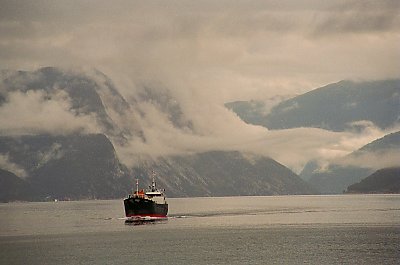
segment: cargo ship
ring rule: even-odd
[[[136,191],[128,196],[124,201],[125,214],[126,218],[125,223],[140,222],[167,220],[168,206],[164,192],[165,190],[156,188],[156,184],[155,179],[153,173],[153,178],[152,183],[148,190],[139,189],[139,183],[137,178],[136,183]]]

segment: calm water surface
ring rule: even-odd
[[[339,195],[337,196],[286,196],[252,197],[196,198],[169,199],[169,220],[161,223],[135,226],[124,224],[123,200],[44,203],[16,203],[0,204],[0,264],[400,264],[400,195]]]

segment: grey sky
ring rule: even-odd
[[[342,79],[375,79],[399,76],[400,62],[400,22],[399,1],[145,1],[2,1],[0,12],[0,68],[34,68],[47,65],[81,66],[96,67],[110,75],[114,72],[131,76],[136,81],[152,82],[156,80],[177,88],[181,78],[185,87],[194,82],[203,89],[216,90],[220,100],[259,96],[268,97],[272,94],[292,94]]]

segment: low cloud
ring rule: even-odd
[[[369,34],[376,32],[390,32],[397,31],[400,20],[400,16],[399,14],[400,2],[393,0],[387,1],[348,1],[340,3],[331,2],[331,10],[318,14],[315,19],[315,23],[314,36],[320,36],[344,34],[356,34],[360,33]]]
[[[26,171],[23,168],[16,164],[10,161],[9,158],[8,154],[0,154],[0,168],[4,170],[6,170],[12,173],[21,178],[26,178],[28,175]]]
[[[306,163],[310,161],[317,161],[321,164],[327,164],[345,156],[367,144],[389,133],[400,130],[400,128],[394,128],[382,130],[369,121],[361,121],[353,123],[350,131],[336,132],[314,128],[298,128],[282,130],[269,130],[264,127],[246,124],[232,112],[214,102],[209,102],[207,106],[194,103],[188,109],[183,108],[187,119],[191,121],[192,128],[182,128],[176,127],[169,117],[168,113],[164,113],[150,102],[139,103],[141,111],[146,114],[140,118],[139,122],[145,135],[146,141],[135,138],[126,145],[117,147],[117,152],[127,165],[135,164],[140,156],[149,156],[154,158],[167,155],[183,155],[192,153],[219,150],[229,151],[234,150],[254,153],[270,157],[289,167],[296,172],[300,172]]]
[[[218,150],[249,152],[271,157],[299,173],[308,161],[317,161],[322,165],[326,165],[349,154],[368,143],[400,128],[382,130],[369,121],[358,121],[348,125],[349,130],[344,132],[335,132],[314,128],[298,128],[283,130],[269,130],[263,127],[247,124],[220,102],[220,98],[211,96],[208,90],[173,90],[154,82],[151,92],[146,92],[146,86],[135,88],[135,93],[129,94],[126,101],[104,85],[104,77],[92,75],[99,84],[98,92],[101,96],[102,102],[117,131],[123,132],[124,138],[110,137],[121,160],[130,167],[142,159],[149,157],[156,159],[161,156],[181,155]],[[4,135],[39,134],[43,133],[60,134],[100,132],[108,133],[97,126],[95,114],[79,115],[71,107],[70,98],[65,91],[58,89],[51,89],[52,93],[41,90],[16,91],[7,93],[3,91],[5,101],[0,107],[0,132]],[[43,160],[60,155],[55,146],[48,155],[43,154]],[[15,84],[18,88],[18,79]]]
[[[57,143],[55,143],[51,145],[48,150],[44,150],[40,152],[37,155],[38,159],[37,166],[35,167],[39,168],[47,163],[52,160],[57,160],[63,157],[64,155],[61,144]]]
[[[98,131],[95,119],[89,115],[82,116],[74,113],[71,108],[70,102],[66,93],[60,90],[50,94],[40,90],[30,90],[26,92],[21,92],[17,91],[8,93],[6,97],[6,101],[0,106],[0,135],[13,135],[36,134],[45,133],[63,135],[79,132],[89,133]]]
[[[354,166],[364,168],[368,168],[376,170],[384,168],[393,167],[400,167],[400,150],[394,149],[388,149],[386,150],[381,150],[377,152],[367,153],[369,152],[364,152],[360,154],[346,157],[347,158],[334,161],[338,164],[344,166]]]

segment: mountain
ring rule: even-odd
[[[134,98],[131,98],[129,104],[118,91],[112,81],[105,75],[98,71],[94,71],[86,73],[73,71],[68,71],[53,67],[45,67],[34,71],[2,71],[0,77],[0,106],[5,103],[11,93],[19,92],[26,93],[30,91],[34,91],[43,93],[43,100],[51,100],[56,98],[58,93],[62,92],[66,94],[71,105],[69,111],[78,117],[84,115],[92,115],[97,123],[100,127],[100,132],[105,134],[117,141],[122,142],[128,137],[133,135],[142,136],[142,132],[138,123],[132,118],[131,109],[136,103]],[[126,123],[117,122],[121,119],[126,118],[129,116],[129,128]]]
[[[184,114],[180,105],[174,98],[169,90],[162,87],[155,88],[148,86],[143,86],[139,93],[137,97],[140,102],[146,102],[151,104],[155,107],[162,113],[166,114],[169,120],[176,128],[193,130],[193,126],[192,121],[187,118]]]
[[[24,179],[12,177],[12,182],[4,186],[11,190],[16,186],[29,187],[28,195],[20,197],[14,196],[20,199],[42,200],[46,198],[68,198],[75,199],[98,198],[117,198],[125,196],[129,190],[129,186],[132,181],[129,176],[129,170],[119,162],[113,146],[106,136],[99,134],[85,135],[53,136],[48,135],[7,137],[0,137],[0,153],[8,155],[9,162],[22,168],[28,175]]]
[[[164,157],[141,165],[133,169],[136,176],[142,176],[154,169],[159,176],[157,179],[161,186],[165,187],[169,196],[177,197],[196,196],[223,196],[246,195],[273,195],[296,194],[314,194],[317,192],[290,170],[272,159],[251,154],[245,154],[238,152],[211,151],[211,152],[200,153],[183,156],[174,156]]]
[[[25,181],[14,174],[6,170],[0,169],[0,202],[5,202],[17,200],[28,200],[32,197],[30,195],[29,184],[25,182]]]
[[[319,191],[323,193],[341,193],[350,185],[357,182],[373,173],[376,166],[372,164],[385,156],[389,157],[398,154],[398,150],[400,150],[400,132],[389,134],[368,144],[339,160],[340,163],[333,163],[323,170],[319,169],[317,163],[311,162],[307,164],[300,175],[301,178],[305,180]],[[354,164],[353,166],[350,162]]]
[[[394,168],[385,168],[377,171],[360,182],[349,186],[346,192],[349,193],[400,193],[400,167],[396,167]]]
[[[351,123],[358,121],[370,121],[382,129],[390,127],[399,122],[400,114],[400,79],[394,80],[386,80],[363,82],[342,81],[328,85],[290,99],[284,101],[273,107],[270,113],[265,114],[263,103],[255,101],[247,104],[243,102],[238,102],[228,103],[226,106],[231,109],[246,122],[252,124],[261,125],[270,129],[283,129],[303,127],[308,127],[321,128],[334,131],[343,131],[347,129]]]
[[[307,181],[310,185],[323,194],[338,194],[342,193],[347,187],[349,185],[357,182],[364,178],[373,172],[373,169],[367,167],[351,166],[346,166],[333,164],[328,166],[328,168],[323,171],[316,170],[309,176]],[[304,178],[304,176],[301,177]]]
[[[265,121],[266,120],[268,115],[266,103],[262,101],[252,100],[248,101],[241,101],[229,102],[225,104],[225,108],[226,107],[234,112],[244,121],[249,124],[258,125],[264,125]]]
[[[391,133],[368,144],[360,148],[359,150],[355,151],[353,155],[359,156],[363,154],[368,153],[379,152],[385,150],[397,150],[400,146],[400,130],[399,132]]]
[[[133,187],[135,178],[139,178],[142,185],[147,185],[151,180],[152,171],[157,172],[157,180],[160,187],[166,188],[168,196],[175,197],[200,196],[268,195],[289,194],[315,194],[314,190],[289,169],[269,158],[237,152],[227,152],[219,151],[181,156],[168,156],[153,160],[147,160],[129,170],[119,162],[112,144],[107,137],[101,134],[85,135],[55,136],[46,135],[10,137],[0,137],[0,154],[8,154],[9,162],[17,165],[26,172],[27,176],[23,179],[10,172],[4,170],[0,171],[0,178],[2,193],[1,201],[16,200],[78,199],[86,199],[95,198],[99,199],[116,198],[121,198],[127,195]]]
[[[83,116],[95,120],[99,127],[97,131],[89,133],[83,130],[71,132],[36,132],[25,134],[6,134],[7,128],[0,132],[0,167],[5,171],[1,174],[5,184],[2,188],[16,195],[7,195],[8,199],[41,200],[55,198],[59,199],[120,198],[126,195],[133,186],[135,177],[145,184],[150,182],[151,173],[154,169],[161,178],[157,181],[166,189],[169,196],[214,196],[239,195],[302,194],[314,193],[313,189],[290,170],[269,158],[235,152],[226,152],[218,151],[187,155],[162,156],[157,159],[147,158],[143,160],[134,161],[135,166],[129,168],[120,161],[114,147],[128,147],[124,144],[133,139],[146,145],[146,136],[135,116],[143,118],[147,115],[140,105],[150,105],[166,116],[174,127],[188,131],[193,131],[192,121],[185,115],[181,107],[168,90],[145,87],[137,92],[135,98],[125,99],[107,76],[97,71],[87,72],[67,71],[52,67],[46,67],[33,71],[2,71],[0,75],[0,108],[9,105],[13,94],[18,93],[28,97],[32,92],[40,94],[40,104],[44,105],[49,101],[54,105],[68,103],[65,110],[78,119]],[[31,118],[35,118],[36,113],[29,110],[30,105],[18,106],[28,109],[24,114],[29,114]],[[58,116],[50,111],[47,116]],[[60,92],[63,100],[58,101]],[[147,155],[138,153],[139,158]],[[4,160],[10,165],[4,167]]]

